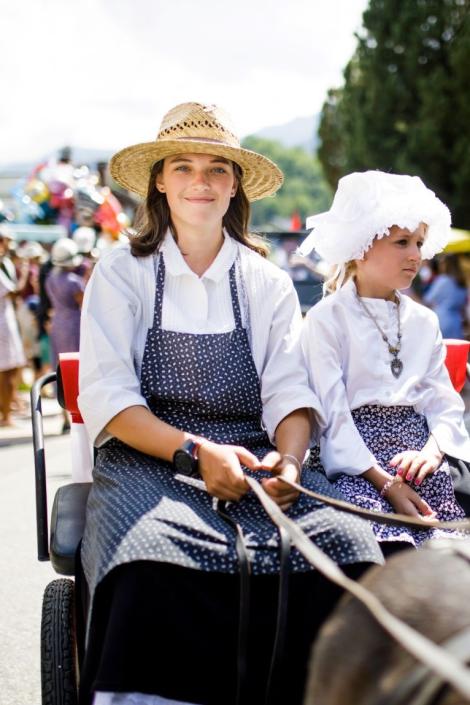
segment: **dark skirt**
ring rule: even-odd
[[[91,705],[94,691],[150,693],[177,700],[204,705],[234,705],[237,686],[237,643],[240,593],[238,575],[223,573],[211,573],[150,561],[141,561],[117,567],[109,573],[96,590],[91,621],[88,646],[80,680],[80,705]],[[310,646],[319,628],[339,598],[340,590],[316,571],[290,574],[286,640],[281,667],[276,672],[269,705],[301,705]],[[241,704],[264,703],[275,632],[279,579],[274,575],[259,575],[250,577],[250,612],[246,678]],[[357,579],[368,564],[356,564],[345,568],[348,575]]]

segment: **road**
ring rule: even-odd
[[[35,498],[32,442],[17,443],[0,447],[0,565],[0,702],[4,705],[41,705],[40,678],[40,658],[39,654],[42,595],[45,587],[49,581],[57,577],[49,562],[39,564],[36,551]],[[50,505],[57,486],[70,482],[69,437],[55,434],[46,438],[46,465],[49,479]],[[49,420],[59,430],[61,422],[60,416]]]

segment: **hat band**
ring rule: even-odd
[[[189,142],[187,141],[200,142],[216,145],[224,147],[237,148],[241,148],[238,142],[235,144],[231,144],[228,142],[209,138],[199,137],[182,136],[180,137],[171,137],[170,139],[164,138],[157,138],[157,142],[176,141]]]

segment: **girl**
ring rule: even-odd
[[[367,563],[381,561],[381,554],[366,523],[350,520],[294,493],[275,476],[299,477],[304,454],[321,415],[320,405],[308,386],[298,341],[301,321],[298,303],[290,277],[264,259],[265,247],[248,234],[249,201],[274,193],[283,181],[279,168],[261,155],[242,149],[224,114],[215,106],[187,103],[173,108],[164,118],[156,141],[127,147],[112,158],[110,171],[117,183],[145,197],[145,211],[136,238],[104,255],[95,268],[85,291],[81,332],[79,404],[89,433],[98,450],[82,548],[82,561],[92,601],[86,656],[80,682],[82,704],[94,704],[180,702],[206,704],[264,702],[275,634],[279,565],[277,532],[247,488],[244,471],[261,479],[266,490],[330,556],[356,576]],[[291,552],[286,644],[278,673],[283,673],[270,702],[301,703],[310,642],[338,595],[296,552]],[[253,577],[245,575],[251,598],[241,589],[241,612],[237,531],[243,534]],[[329,489],[322,475],[305,469],[301,479],[306,486]],[[247,635],[248,650],[237,648],[238,631]]]
[[[367,508],[424,517],[427,521],[459,519],[464,513],[455,498],[445,454],[470,461],[470,441],[463,422],[464,403],[452,387],[444,362],[445,350],[436,315],[399,291],[410,286],[419,269],[423,257],[429,259],[445,246],[450,233],[450,214],[444,204],[416,177],[368,171],[348,175],[341,179],[330,211],[310,218],[308,224],[314,229],[302,246],[302,254],[314,249],[337,270],[326,284],[327,296],[308,313],[303,333],[303,348],[312,386],[324,407],[327,424],[320,441],[320,457],[326,475],[351,502]],[[431,536],[429,532],[374,525],[375,534],[380,542],[387,542],[386,552],[405,545],[417,545]]]

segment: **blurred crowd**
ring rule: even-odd
[[[32,381],[56,366],[58,353],[79,350],[80,309],[84,291],[94,265],[105,250],[126,241],[136,204],[130,197],[120,193],[118,198],[105,183],[104,164],[93,172],[87,166],[73,167],[69,150],[64,149],[57,158],[35,168],[29,178],[14,190],[17,206],[14,213],[0,207],[0,426],[14,425],[14,414],[22,411],[23,401],[17,390],[29,387]],[[444,254],[424,263],[409,295],[436,311],[444,338],[470,339],[470,254]],[[299,232],[285,238],[272,237],[271,260],[288,271],[297,287],[302,284],[317,283],[319,297],[325,272],[318,258],[300,258],[295,251],[304,234]],[[22,241],[16,236],[15,225],[25,222],[40,225],[60,225],[64,236],[53,242],[28,240]],[[63,432],[71,427],[64,411]],[[316,301],[309,296],[309,306]],[[122,202],[130,198],[123,208]]]
[[[14,426],[14,415],[23,411],[24,402],[18,391],[29,387],[33,380],[56,368],[58,353],[79,350],[80,311],[84,290],[95,263],[103,252],[126,240],[130,219],[120,201],[104,183],[103,173],[93,172],[87,166],[73,167],[69,150],[63,149],[58,158],[35,168],[29,178],[15,189],[16,206],[14,210],[0,207],[0,426]],[[60,225],[63,236],[53,242],[27,239],[22,241],[17,235],[18,225],[26,223],[36,225]],[[64,411],[63,433],[70,429],[69,419]],[[45,226],[40,232],[48,233]]]
[[[438,317],[443,338],[460,339],[470,339],[470,300],[469,296],[470,286],[470,260],[469,255],[443,254],[426,263],[421,267],[419,279],[420,288],[417,292],[422,302],[434,310]]]

